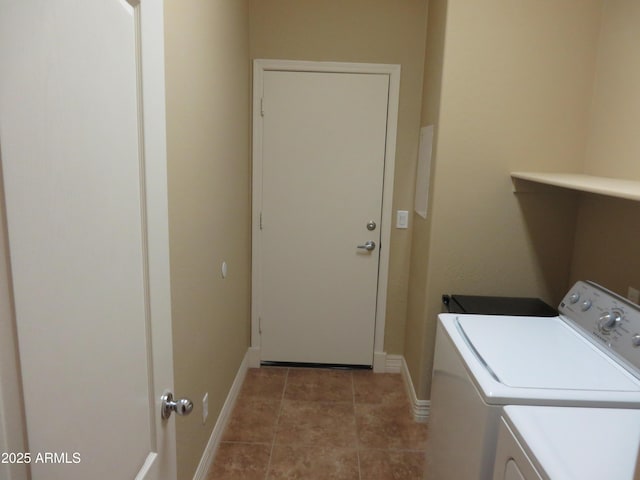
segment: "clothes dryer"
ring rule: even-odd
[[[640,441],[640,410],[626,409],[557,407],[521,406],[506,406],[500,420],[493,480],[600,480],[604,479],[633,480]]]

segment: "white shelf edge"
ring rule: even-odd
[[[581,174],[557,173],[519,172],[511,172],[512,179],[522,180],[574,190],[604,195],[612,197],[636,201],[640,201],[640,181],[627,180]],[[516,186],[516,191],[520,190]]]

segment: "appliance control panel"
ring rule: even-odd
[[[590,339],[629,366],[636,375],[640,375],[640,307],[626,299],[592,282],[578,281],[565,296],[558,309],[562,317],[587,335]]]

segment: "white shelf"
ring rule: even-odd
[[[640,201],[640,181],[627,180],[581,174],[549,173],[525,172],[512,172],[510,176],[514,179],[522,180],[574,190],[598,194],[631,200]],[[516,184],[516,192],[521,190]]]

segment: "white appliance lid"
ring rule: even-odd
[[[599,391],[640,392],[640,382],[608,356],[575,331],[558,317],[534,317],[459,315],[457,319],[458,328],[489,372],[501,383],[512,388],[580,390]]]
[[[532,406],[506,406],[503,414],[527,452],[551,479],[581,480],[588,479],[607,479],[632,480],[640,443],[640,410],[626,409],[550,407]]]

